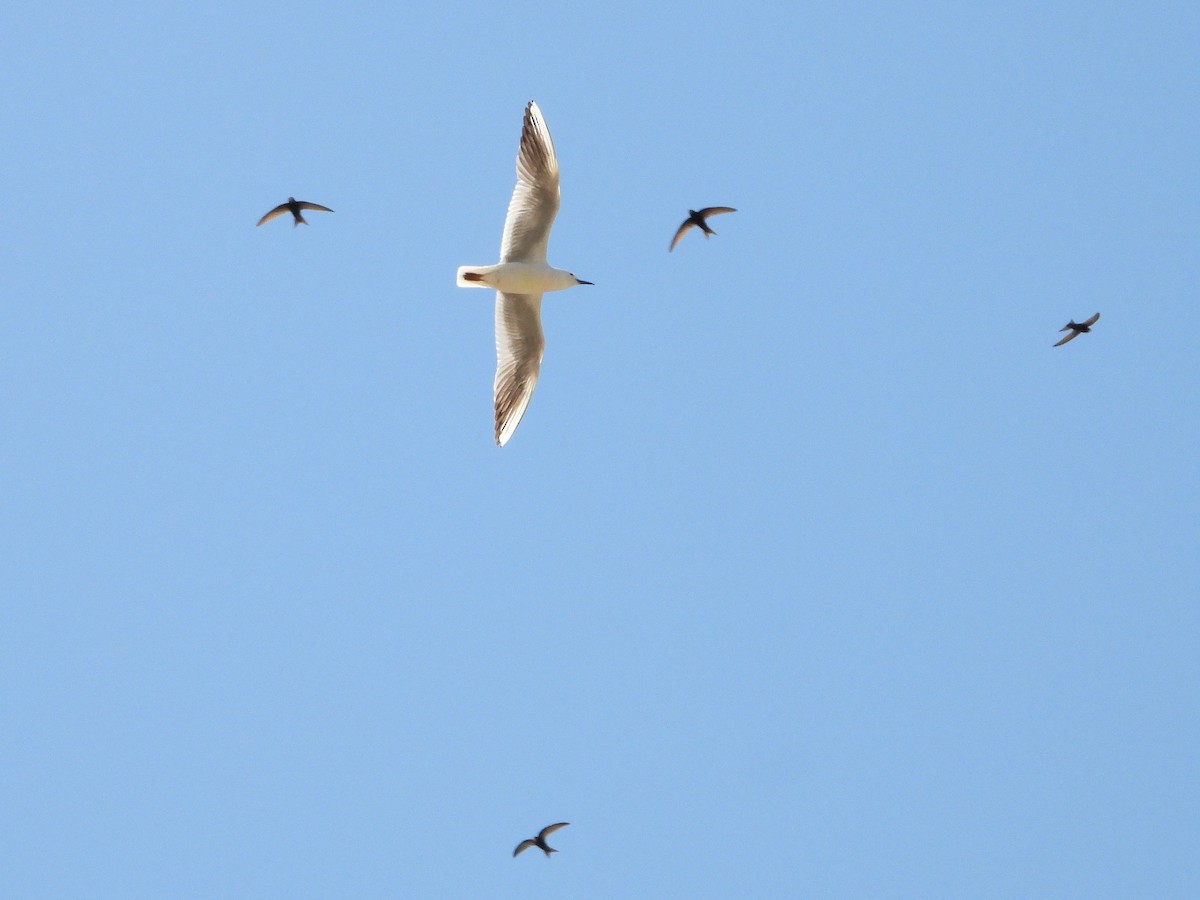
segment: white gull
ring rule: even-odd
[[[547,264],[547,239],[560,204],[559,169],[550,133],[535,101],[526,105],[516,168],[517,182],[509,205],[503,233],[499,265],[458,267],[456,284],[461,287],[482,287],[496,290],[495,319],[497,366],[494,383],[495,440],[501,447],[509,440],[524,414],[538,378],[544,347],[540,318],[542,294],[590,283]]]

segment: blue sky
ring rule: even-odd
[[[1193,897],[1200,893],[1197,334],[1200,14],[1194,4],[775,4],[319,4],[29,5],[0,13],[4,194],[0,280],[0,865],[10,897]],[[495,262],[525,102],[539,102],[556,142],[564,192],[549,259],[596,285],[546,297],[543,375],[522,426],[504,450],[492,444],[493,315],[488,294],[454,288],[456,266]],[[713,223],[720,236],[666,248],[687,208],[737,206]],[[289,195],[331,206],[304,227],[254,221]],[[560,819],[556,857],[509,856],[517,841]],[[1063,323],[1099,312],[1094,332],[1053,350]]]

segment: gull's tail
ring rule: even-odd
[[[491,286],[484,281],[486,277],[499,266],[493,265],[491,266],[462,266],[457,269],[456,285],[460,287],[475,287],[490,288]]]

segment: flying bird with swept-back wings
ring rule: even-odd
[[[1070,333],[1054,344],[1055,347],[1060,346],[1072,340],[1080,334],[1090,332],[1091,326],[1095,324],[1101,316],[1098,312],[1082,323],[1076,323],[1072,320],[1059,331],[1070,331]]]
[[[536,837],[527,839],[518,844],[513,853],[514,858],[523,851],[531,847],[537,847],[543,851],[548,859],[552,853],[558,852],[557,850],[548,846],[545,839],[554,832],[570,824],[571,823],[562,822],[547,826],[538,833]]]
[[[305,201],[298,201],[293,197],[289,197],[287,201],[269,211],[257,222],[256,227],[287,212],[291,213],[294,218],[294,227],[302,223],[309,224],[302,216],[301,210],[308,210],[334,212],[333,210],[321,205]]]
[[[736,212],[736,209],[728,207],[709,207],[699,210],[689,210],[689,215],[679,227],[670,244],[669,251],[673,250],[685,233],[693,227],[699,227],[705,235],[706,239],[711,235],[717,234],[707,224],[707,217],[714,215]]]

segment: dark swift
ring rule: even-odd
[[[1100,314],[1098,312],[1082,323],[1076,323],[1072,320],[1059,331],[1069,331],[1070,333],[1054,344],[1055,347],[1060,346],[1072,340],[1080,334],[1090,332],[1091,328],[1100,318]]]
[[[727,207],[708,207],[700,210],[689,210],[689,216],[679,227],[672,240],[669,250],[673,250],[684,234],[692,227],[699,227],[705,235],[706,239],[711,235],[716,234],[707,224],[706,219],[710,216],[720,214],[736,212],[736,209]]]
[[[562,822],[546,826],[540,831],[536,837],[527,839],[518,844],[513,853],[514,858],[523,851],[531,847],[537,847],[543,851],[548,859],[552,853],[558,852],[557,850],[548,846],[545,839],[552,833],[570,824],[571,823]]]
[[[287,212],[291,213],[294,219],[294,227],[302,223],[308,224],[301,214],[301,210],[308,210],[334,212],[333,210],[321,205],[305,201],[298,201],[293,197],[289,197],[287,201],[274,208],[264,215],[257,223],[256,227]]]

